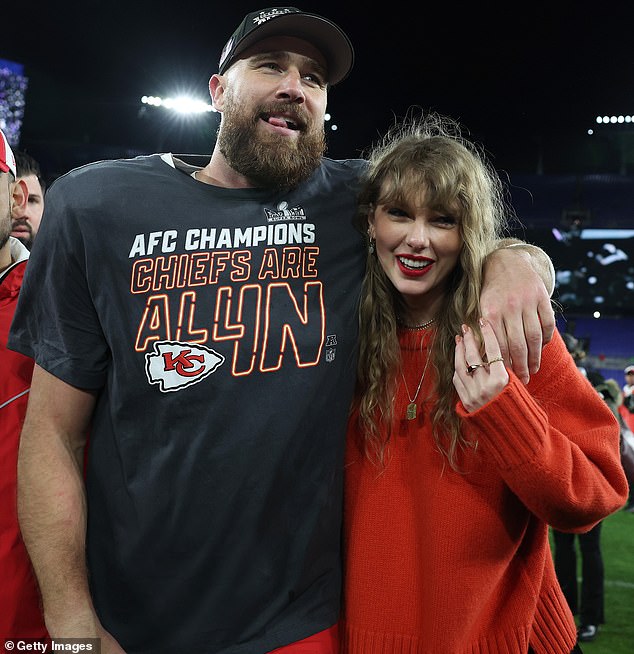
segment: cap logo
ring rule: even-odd
[[[258,26],[266,22],[272,18],[282,15],[293,13],[298,13],[298,11],[294,9],[286,8],[277,8],[267,11],[263,11],[253,18],[253,22]]]

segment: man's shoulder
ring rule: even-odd
[[[351,159],[340,159],[336,160],[327,157],[323,157],[321,163],[322,168],[331,171],[339,171],[351,176],[361,176],[367,167],[368,162],[366,160],[357,158]]]
[[[133,158],[105,160],[88,163],[73,169],[56,179],[51,186],[51,190],[55,187],[61,187],[71,184],[75,185],[79,184],[84,185],[98,184],[102,186],[104,178],[118,178],[145,174],[158,171],[168,173],[175,168],[166,162],[163,156],[156,154],[138,156]]]
[[[354,159],[336,160],[324,157],[318,169],[308,183],[320,186],[324,186],[334,190],[338,188],[347,188],[356,192],[360,184],[361,179],[367,166],[367,161],[360,159]]]

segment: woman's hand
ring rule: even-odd
[[[508,383],[509,377],[501,353],[500,345],[490,324],[482,319],[481,327],[485,348],[485,362],[481,357],[479,348],[473,331],[466,325],[462,326],[463,336],[456,335],[455,362],[455,369],[453,377],[453,382],[464,407],[470,413],[474,412],[498,395]]]

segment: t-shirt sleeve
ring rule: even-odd
[[[95,307],[87,278],[86,239],[108,238],[103,234],[90,234],[90,203],[85,201],[86,194],[73,187],[72,176],[64,176],[54,183],[47,194],[43,220],[28,263],[9,337],[9,348],[31,357],[41,367],[69,384],[85,389],[98,389],[104,384],[109,352]]]

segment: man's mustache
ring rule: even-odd
[[[30,232],[32,232],[32,228],[28,221],[28,220],[19,218],[21,219],[16,219],[12,221],[12,231],[19,227],[24,227]]]

